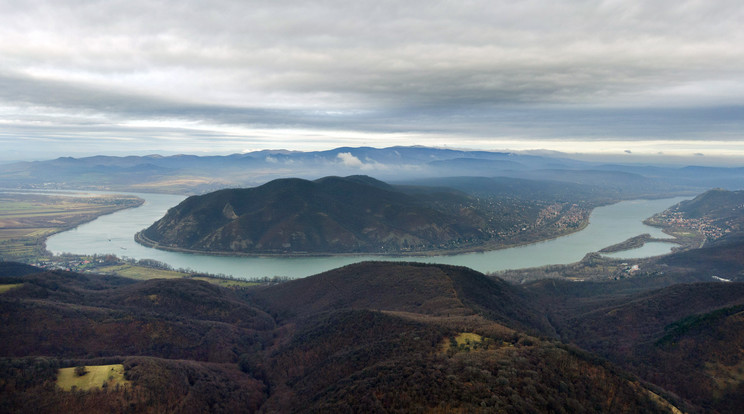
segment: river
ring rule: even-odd
[[[466,266],[484,273],[509,269],[515,269],[555,264],[569,264],[580,260],[587,254],[647,232],[658,239],[668,237],[660,229],[644,225],[643,220],[687,198],[684,197],[652,200],[633,200],[596,208],[590,216],[590,224],[582,231],[555,239],[523,246],[488,252],[426,257],[344,256],[305,257],[238,257],[218,256],[162,251],[137,244],[134,240],[134,234],[150,225],[164,215],[168,209],[183,200],[183,196],[155,194],[127,193],[136,195],[146,200],[142,206],[99,217],[95,220],[68,231],[54,235],[47,240],[47,249],[56,254],[65,252],[79,254],[114,254],[120,257],[158,260],[176,268],[190,269],[194,271],[228,275],[240,278],[272,276],[304,277],[324,271],[365,260],[410,261]],[[647,244],[641,248],[606,255],[618,258],[648,257],[668,253],[674,244],[657,242]]]

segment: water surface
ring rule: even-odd
[[[324,271],[365,260],[410,261],[466,266],[481,272],[515,269],[555,264],[567,264],[581,260],[585,255],[647,232],[657,238],[669,237],[659,229],[642,224],[643,220],[685,199],[681,197],[665,199],[624,201],[613,205],[596,208],[590,216],[590,224],[582,231],[555,239],[519,247],[480,253],[425,257],[347,256],[308,257],[230,257],[163,251],[143,246],[134,242],[134,234],[150,225],[164,215],[168,209],[181,201],[186,197],[173,195],[128,193],[136,195],[146,200],[142,206],[107,215],[68,231],[50,237],[47,242],[47,249],[56,254],[66,252],[80,254],[110,254],[137,259],[152,259],[167,263],[175,268],[190,269],[194,271],[229,275],[241,278],[272,276],[304,277]],[[668,253],[674,245],[665,243],[647,243],[644,247],[616,253],[611,256],[624,258],[645,257]]]

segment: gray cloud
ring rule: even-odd
[[[738,1],[601,1],[550,2],[546,1],[381,1],[341,2],[198,0],[150,2],[124,1],[41,0],[34,2],[7,1],[0,4],[0,122],[6,131],[25,131],[24,137],[45,136],[57,126],[67,137],[99,130],[102,135],[161,138],[166,144],[176,129],[184,141],[205,132],[216,140],[232,128],[255,128],[358,132],[366,134],[412,133],[421,141],[429,134],[561,139],[568,136],[589,139],[741,139],[744,86],[744,11]],[[130,126],[166,122],[168,127],[134,127]]]

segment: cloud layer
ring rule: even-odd
[[[387,142],[405,136],[411,143],[474,142],[481,146],[503,139],[561,140],[567,137],[590,140],[742,140],[744,97],[744,10],[738,1],[465,1],[255,1],[139,1],[28,0],[2,2],[0,12],[0,144],[14,139],[20,147],[35,140],[47,140],[62,149],[69,142],[89,139],[102,148],[116,149],[118,139],[145,149],[167,148],[175,140],[185,147],[220,146],[233,148],[274,146],[286,142],[309,145],[308,135],[319,145]]]

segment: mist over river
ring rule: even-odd
[[[65,252],[79,254],[110,254],[137,259],[152,259],[166,263],[175,268],[190,269],[194,271],[229,275],[240,278],[272,276],[304,277],[353,263],[368,260],[409,261],[467,266],[483,273],[509,269],[515,269],[555,264],[569,264],[580,260],[587,254],[647,232],[656,238],[669,238],[660,229],[644,225],[643,220],[687,198],[683,197],[651,200],[632,200],[597,208],[591,213],[589,225],[582,231],[555,239],[523,246],[481,253],[468,253],[456,255],[419,257],[355,256],[293,257],[241,257],[215,256],[164,251],[142,246],[134,241],[134,234],[161,218],[167,210],[183,200],[184,196],[153,194],[127,193],[133,194],[146,200],[142,206],[99,217],[95,220],[68,231],[54,235],[47,240],[47,249],[56,254]],[[619,258],[632,258],[653,256],[669,253],[674,244],[655,242],[640,248],[606,255]]]

